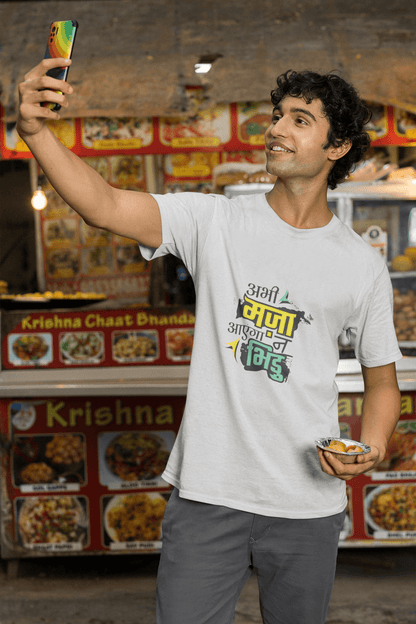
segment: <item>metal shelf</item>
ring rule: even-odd
[[[68,369],[7,370],[0,372],[0,398],[52,396],[120,396],[124,395],[151,396],[182,396],[186,395],[189,373],[189,365],[172,366],[113,367],[94,369]]]

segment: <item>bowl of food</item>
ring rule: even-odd
[[[327,437],[325,438],[321,438],[315,441],[316,446],[321,449],[333,453],[337,459],[344,463],[355,463],[359,455],[370,453],[371,448],[366,444],[352,440],[334,437]]]
[[[21,539],[24,545],[44,543],[53,543],[84,542],[87,535],[88,521],[81,502],[75,496],[37,496],[25,498],[20,509],[18,524]]]
[[[20,478],[23,484],[31,484],[48,483],[52,482],[55,476],[54,470],[44,462],[32,462],[24,467],[20,472]]]
[[[85,457],[85,445],[82,435],[68,433],[62,434],[54,434],[52,439],[47,442],[45,452],[45,458],[56,470],[61,471],[76,470],[80,469],[83,464]]]
[[[367,525],[374,531],[416,531],[415,501],[416,501],[416,483],[403,484],[383,485],[377,486],[366,495],[364,503],[364,514]]]
[[[114,542],[124,542],[157,541],[161,539],[161,525],[166,506],[166,500],[161,493],[154,492],[122,495],[116,495],[109,501],[105,510],[105,529],[110,538]]]
[[[74,332],[64,334],[61,338],[60,344],[61,352],[65,360],[75,363],[82,363],[95,362],[100,360],[103,354],[104,346],[104,336],[102,332]]]
[[[105,459],[108,467],[113,474],[124,481],[149,480],[157,478],[164,470],[169,457],[169,450],[166,441],[161,437],[154,433],[144,432],[124,432],[113,438],[106,448]]]

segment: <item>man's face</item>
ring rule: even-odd
[[[324,116],[321,99],[314,99],[308,105],[302,97],[286,96],[274,110],[271,124],[265,133],[265,140],[267,163],[267,171],[282,180],[295,179],[308,179],[315,178],[321,174],[322,180],[326,178],[335,161],[328,159],[328,151],[322,146],[326,145],[328,133],[330,126],[328,119]]]

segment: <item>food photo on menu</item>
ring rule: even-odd
[[[175,435],[173,431],[142,432],[136,431],[132,432],[106,432],[99,435],[98,443],[100,483],[110,489],[121,489],[127,487],[134,487],[134,484],[155,487],[169,487],[160,476],[164,470],[174,443]]]
[[[66,364],[97,364],[101,362],[104,356],[104,333],[94,331],[92,332],[71,332],[60,334],[59,339],[61,360]]]
[[[156,492],[140,493],[110,496],[102,497],[102,512],[103,544],[115,550],[122,549],[123,544],[152,543],[155,548],[159,548],[162,535],[161,526],[169,494]]]
[[[105,246],[111,244],[112,238],[112,233],[108,231],[93,227],[88,225],[82,220],[80,220],[80,224],[81,244],[91,246]]]
[[[8,359],[11,364],[15,366],[43,366],[52,362],[53,358],[52,335],[48,333],[28,334],[17,334],[11,333],[8,337]]]
[[[162,144],[178,147],[178,139],[181,146],[187,145],[186,139],[191,142],[193,146],[203,146],[207,144],[202,139],[209,139],[208,145],[212,146],[216,146],[227,143],[231,139],[230,130],[230,115],[228,105],[220,105],[201,111],[196,115],[190,118],[185,119],[179,118],[160,118],[160,137]]]
[[[66,495],[54,496],[33,496],[14,499],[17,522],[18,537],[22,546],[32,549],[42,545],[57,545],[61,546],[68,545],[68,550],[75,549],[79,550],[88,545],[89,536],[88,531],[88,509],[86,497],[70,496]]]
[[[159,337],[156,331],[149,330],[147,331],[117,331],[112,333],[112,353],[113,359],[121,363],[147,362],[151,362],[159,358]]]
[[[45,257],[46,269],[47,277],[57,279],[70,278],[74,278],[78,276],[80,268],[80,254],[78,249],[52,249],[46,250]]]
[[[12,459],[12,473],[14,486],[26,490],[31,490],[27,487],[41,484],[60,484],[64,490],[68,484],[76,484],[80,487],[86,483],[85,439],[83,434],[66,434],[43,435],[14,435],[11,455]]]
[[[113,156],[110,161],[111,171],[111,181],[114,185],[125,188],[126,186],[131,187],[142,187],[144,182],[144,163],[142,155],[125,155],[123,156]]]
[[[130,244],[128,245],[120,245],[116,246],[115,253],[116,257],[117,271],[126,273],[133,272],[144,272],[148,266],[148,262],[144,260],[140,252],[140,247],[136,244]]]
[[[377,466],[377,472],[388,471],[404,471],[402,472],[415,471],[416,477],[416,421],[400,421],[399,422],[389,442],[385,456],[382,462]]]
[[[115,271],[114,262],[113,251],[111,247],[105,246],[96,246],[94,247],[86,247],[81,249],[82,259],[82,273],[85,275],[104,275],[112,273]]]
[[[190,361],[192,352],[194,333],[194,328],[180,328],[178,329],[172,329],[166,330],[166,349],[168,358],[174,361]]]
[[[105,143],[111,141],[111,142],[130,141],[137,141],[139,146],[149,145],[152,140],[152,119],[130,118],[106,118],[95,117],[91,118],[82,118],[82,142],[85,147],[90,148],[96,148],[98,144],[105,148]]]
[[[60,219],[49,219],[43,223],[44,229],[44,239],[46,247],[70,247],[75,245],[78,243],[77,236],[77,218],[62,218]]]
[[[364,510],[367,533],[371,536],[380,537],[384,534],[387,538],[389,533],[404,532],[413,532],[416,536],[416,484],[408,483],[395,484],[375,486],[366,486],[365,491]]]

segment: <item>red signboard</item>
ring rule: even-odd
[[[349,502],[347,516],[342,536],[343,545],[378,545],[416,544],[416,391],[402,392],[402,402],[401,417],[388,447],[386,457],[376,470],[357,477],[347,483],[347,489]],[[341,436],[356,440],[360,440],[360,420],[362,412],[363,394],[341,394],[339,398],[339,412],[341,431]]]
[[[219,104],[208,108],[204,108],[204,94],[202,88],[187,88],[187,95],[192,112],[183,116],[160,118],[89,118],[63,119],[49,124],[52,130],[66,146],[80,156],[87,157],[108,156],[120,154],[162,154],[192,152],[228,152],[264,149],[264,132],[270,120],[271,106],[270,102],[244,102],[229,104]],[[373,113],[372,121],[367,126],[373,146],[394,145],[416,145],[416,115],[390,106],[368,103]],[[0,122],[0,157],[7,159],[33,157],[16,132],[16,123]],[[3,111],[0,106],[0,120]]]
[[[11,441],[10,455],[3,459],[2,501],[3,505],[2,556],[9,557],[99,551],[117,552],[136,551],[159,551],[161,543],[161,522],[171,487],[160,478],[172,448],[182,416],[185,397],[93,397],[59,398],[28,400],[0,400],[0,432]]]
[[[192,349],[195,316],[186,309],[131,309],[54,312],[29,312],[3,337],[2,354],[3,369],[58,368],[139,365],[172,365],[189,363]]]

